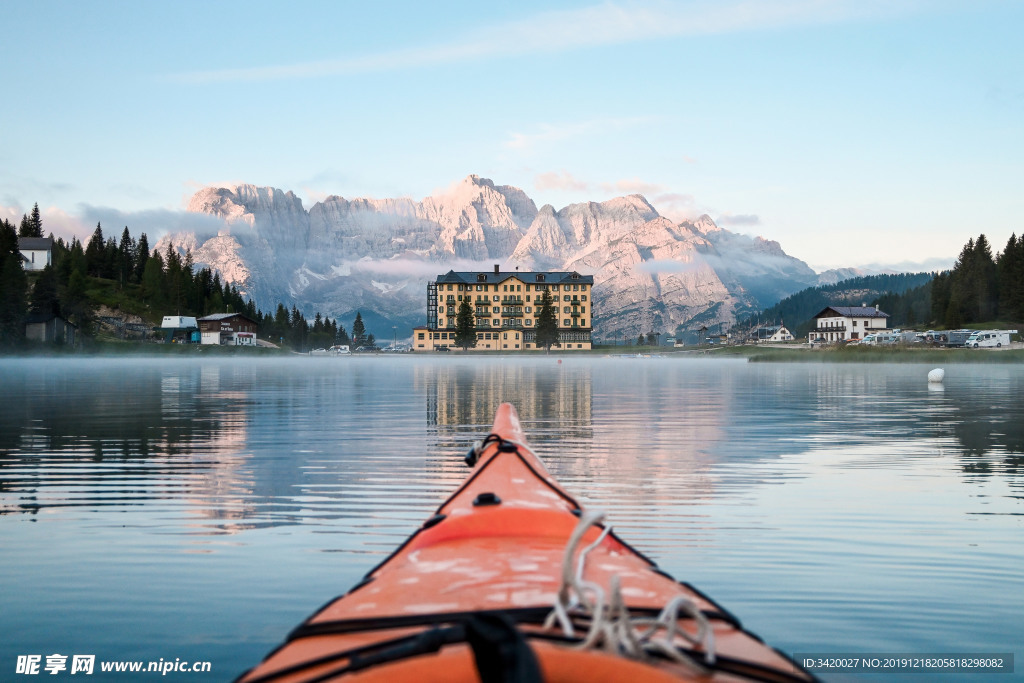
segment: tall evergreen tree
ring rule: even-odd
[[[999,291],[999,319],[1007,321],[1024,321],[1024,234],[1018,239],[1015,234],[1011,234],[1006,246],[999,258],[997,264]]]
[[[40,238],[43,236],[41,215],[39,210],[38,203],[35,203],[31,215],[23,215],[22,220],[17,233],[17,237],[36,238]]]
[[[364,345],[366,341],[366,332],[364,323],[362,319],[361,312],[357,312],[356,318],[353,323],[352,332],[352,344],[357,348]]]
[[[540,311],[536,323],[536,342],[537,348],[543,348],[548,352],[551,346],[560,346],[558,335],[557,313],[550,292],[545,289],[540,302]]]
[[[145,302],[149,305],[152,312],[159,315],[163,315],[166,304],[166,281],[161,257],[158,252],[147,260],[141,283],[142,294]]]
[[[63,307],[65,315],[69,321],[78,326],[80,332],[87,333],[92,328],[93,318],[93,309],[86,293],[87,283],[86,276],[76,268],[72,273],[67,286],[62,294]]]
[[[459,306],[456,320],[455,345],[461,347],[465,351],[476,346],[477,340],[473,310],[467,300],[463,300]]]
[[[56,272],[51,264],[47,264],[41,272],[32,289],[30,300],[30,308],[32,313],[53,314],[59,314],[60,310]]]
[[[18,245],[18,235],[14,230],[13,225],[5,220],[0,226],[0,344],[8,346],[18,345],[23,341],[25,330],[25,319],[28,311],[27,292],[27,279],[22,263],[22,258]]]
[[[32,231],[31,237],[41,238],[43,236],[41,214],[37,203],[35,203],[30,216]]]
[[[137,249],[135,242],[131,236],[127,225],[122,233],[120,242],[118,246],[117,259],[117,278],[122,287],[129,282],[130,282],[134,273],[136,253]]]
[[[84,274],[95,277],[103,277],[103,272],[105,268],[105,242],[101,225],[99,221],[85,249],[85,262],[86,270]]]
[[[342,323],[338,322],[337,325],[337,329],[335,335],[335,344],[340,345],[351,345],[351,341],[347,332]]]
[[[148,259],[150,258],[150,250],[146,233],[141,234],[136,244],[136,248],[134,256],[134,269],[132,282],[141,283]]]

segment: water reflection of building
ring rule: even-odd
[[[489,426],[499,405],[504,402],[513,402],[523,422],[555,422],[589,430],[592,416],[592,376],[589,366],[562,367],[554,357],[548,362],[518,363],[496,363],[484,360],[476,363],[420,365],[416,369],[416,385],[426,390],[428,426]]]

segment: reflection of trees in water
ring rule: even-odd
[[[952,428],[953,433],[961,447],[961,466],[964,472],[973,475],[1002,475],[1008,477],[1016,488],[1024,485],[1024,410],[1008,401],[1006,405],[979,404],[969,396],[958,404]]]
[[[109,364],[98,370],[85,372],[56,369],[10,373],[3,384],[8,406],[0,417],[0,491],[7,501],[18,501],[0,507],[0,514],[20,511],[34,513],[42,508],[77,505],[98,506],[136,504],[140,501],[171,497],[166,488],[174,486],[174,494],[201,497],[205,488],[218,491],[235,486],[217,471],[224,468],[224,456],[236,451],[245,440],[243,421],[239,417],[238,395],[219,392],[219,373],[200,366],[163,372],[158,369],[120,369]]]

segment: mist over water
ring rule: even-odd
[[[730,609],[765,640],[790,652],[1014,652],[1024,631],[1024,369],[1012,365],[948,366],[943,386],[928,386],[926,365],[749,364],[738,361],[551,356],[528,358],[427,358],[416,356],[268,359],[0,359],[0,567],[4,580],[0,671],[12,672],[18,654],[96,654],[98,659],[209,659],[214,669],[204,680],[228,680],[257,661],[314,609],[348,588],[414,530],[468,474],[462,454],[486,433],[501,401],[515,403],[531,442],[554,476],[585,504],[604,508],[618,533],[678,578],[690,581]]]

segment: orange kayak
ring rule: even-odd
[[[504,403],[498,410],[492,432],[467,454],[471,475],[416,532],[345,595],[330,602],[293,631],[286,642],[238,679],[242,683],[346,681],[465,681],[469,682],[588,681],[814,681],[813,675],[742,627],[735,617],[688,583],[676,581],[604,526],[601,513],[585,510],[552,478],[526,442],[514,407]]]

